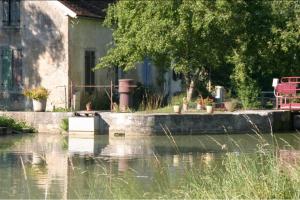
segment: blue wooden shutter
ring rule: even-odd
[[[8,13],[10,13],[10,9],[9,0],[4,0],[2,1],[3,7],[3,24],[5,25],[9,25],[10,18],[10,14]]]
[[[152,78],[151,63],[148,58],[145,58],[144,61],[142,68],[142,72],[143,76],[142,79],[143,77],[143,82],[145,86],[150,86],[152,83]]]
[[[12,82],[15,89],[18,89],[22,87],[23,83],[22,63],[22,49],[16,49],[18,50],[13,50],[13,54],[12,69],[12,78],[13,78]]]
[[[11,2],[10,10],[11,12],[10,11],[11,17],[11,25],[13,25],[18,26],[20,23],[20,0],[10,0]]]
[[[3,48],[2,51],[2,84],[5,89],[7,89],[11,88],[12,84],[12,62],[11,64],[12,58],[12,53],[11,49],[6,47],[7,48]]]

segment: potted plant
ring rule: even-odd
[[[46,107],[47,99],[49,95],[49,91],[46,88],[42,87],[36,87],[38,88],[27,89],[24,91],[24,95],[29,98],[32,99],[33,105],[33,111],[38,111],[36,112],[45,111]]]
[[[205,99],[205,104],[207,113],[212,114],[214,112],[213,107],[213,100],[208,97]]]
[[[175,113],[180,114],[181,112],[181,108],[180,104],[175,104],[173,107],[173,109]]]
[[[187,112],[188,110],[188,102],[186,97],[184,97],[182,102],[183,102],[182,110],[183,112]]]

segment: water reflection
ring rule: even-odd
[[[89,197],[90,180],[99,180],[105,183],[110,183],[113,179],[134,169],[135,176],[141,180],[141,186],[147,187],[152,176],[156,176],[157,166],[164,162],[167,176],[172,184],[181,174],[183,169],[187,166],[209,167],[215,165],[224,154],[229,152],[234,154],[255,152],[261,146],[269,148],[276,146],[278,158],[282,166],[286,166],[298,164],[300,160],[300,145],[299,134],[280,134],[273,138],[269,135],[260,136],[250,135],[177,136],[171,137],[162,136],[148,137],[117,137],[99,136],[87,137],[65,137],[60,135],[42,134],[31,136],[11,136],[1,137],[0,144],[0,185],[0,198],[38,198],[51,199],[56,198],[63,199],[80,197],[85,198]]]

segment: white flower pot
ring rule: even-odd
[[[206,106],[207,113],[212,114],[213,112],[213,106]]]
[[[180,114],[181,113],[181,109],[180,105],[174,105],[173,108],[174,112]]]
[[[46,105],[47,99],[38,100],[34,100],[33,98],[33,111],[38,112],[44,112],[46,108]]]

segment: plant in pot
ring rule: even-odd
[[[207,113],[213,114],[212,113],[214,112],[213,107],[213,99],[210,99],[208,96],[204,101],[206,108]]]
[[[24,91],[24,95],[29,98],[32,99],[33,105],[33,111],[39,112],[43,111],[41,112],[45,111],[46,107],[47,99],[50,93],[49,92],[46,88],[42,87],[36,87],[38,88],[27,89]]]
[[[173,107],[174,112],[178,114],[182,113],[181,112],[181,108],[180,104],[174,104]]]
[[[173,108],[174,113],[181,114],[182,109],[182,105],[181,107],[182,103],[181,100],[177,99],[175,99],[177,100],[172,102]]]

